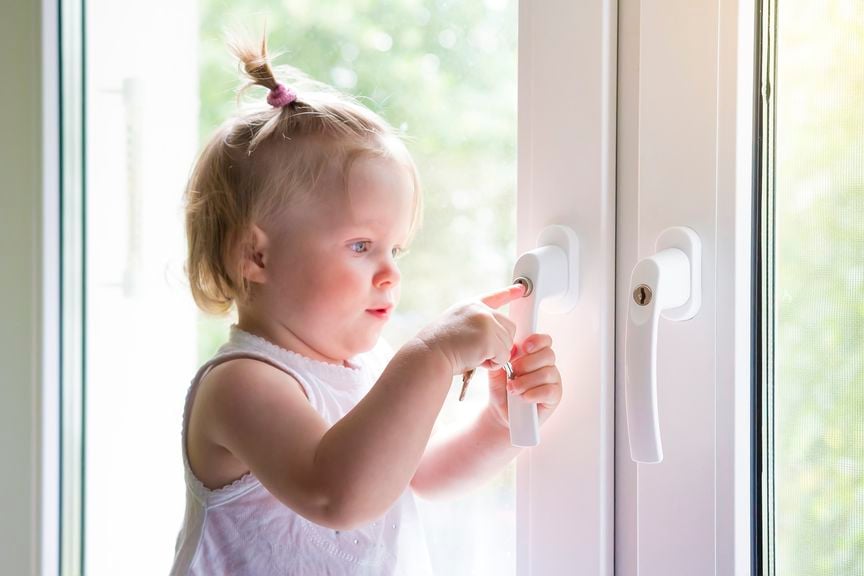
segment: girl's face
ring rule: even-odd
[[[266,282],[258,287],[255,305],[259,304],[258,319],[271,325],[269,337],[278,338],[277,344],[312,358],[339,363],[374,346],[400,298],[400,272],[395,261],[407,240],[413,209],[413,181],[407,169],[393,159],[359,158],[353,163],[347,181],[347,194],[333,193],[327,190],[338,190],[335,174],[324,174],[319,182],[323,191],[321,199],[267,229],[269,259]]]

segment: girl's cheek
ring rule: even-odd
[[[344,292],[356,289],[355,285],[361,281],[364,273],[363,265],[356,258],[353,262],[350,258],[336,265],[328,268],[318,277],[326,277],[329,286],[323,287],[330,291]]]

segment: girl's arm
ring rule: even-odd
[[[357,405],[328,431],[321,441],[316,454],[316,463],[333,499],[333,504],[349,522],[359,524],[381,516],[400,496],[409,484],[419,464],[429,440],[435,422],[452,383],[452,369],[447,359],[415,338],[400,349],[387,366],[374,386]]]
[[[537,403],[539,424],[543,424],[556,409],[562,398],[561,376],[555,364],[551,335],[534,333],[522,343],[523,352],[512,360],[513,368],[520,376],[508,382],[502,369],[489,371],[489,403],[468,429],[442,441],[435,439],[423,458],[411,484],[418,494],[427,498],[447,495],[473,487],[489,479],[523,450],[512,446],[507,419],[508,388],[526,400]]]
[[[329,527],[347,530],[382,516],[408,486],[418,466],[452,381],[452,369],[448,359],[415,337],[398,351],[367,395],[347,414],[331,428],[309,404],[297,380],[272,366],[250,359],[232,360],[216,366],[202,381],[191,417],[204,423],[208,440],[224,448],[245,464],[276,498],[310,520]]]
[[[522,451],[522,447],[514,447],[511,442],[509,429],[502,425],[489,409],[481,411],[478,418],[465,429],[448,437],[434,440],[425,454],[411,482],[411,486],[418,495],[426,499],[453,496],[479,486],[496,474]]]

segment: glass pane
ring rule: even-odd
[[[85,49],[86,297],[84,572],[90,575],[168,573],[184,511],[184,490],[179,441],[183,400],[196,369],[227,337],[227,326],[236,319],[206,317],[194,307],[184,275],[185,243],[181,194],[195,155],[212,129],[234,110],[238,73],[220,35],[224,26],[246,25],[258,29],[266,17],[271,52],[286,52],[274,62],[296,65],[315,78],[356,95],[409,136],[408,145],[418,165],[425,192],[425,220],[408,255],[402,259],[402,300],[383,336],[396,349],[454,302],[508,284],[515,257],[516,73],[516,3],[512,0],[364,3],[347,0],[286,3],[260,0],[233,5],[214,0],[159,0],[151,2],[88,0]],[[417,501],[437,574],[515,574],[515,462],[481,489],[448,501]],[[471,421],[487,400],[486,372],[479,370],[464,403],[456,402],[460,382],[455,381],[435,428],[444,434]]]
[[[86,2],[84,147],[85,151],[85,291],[84,530],[84,574],[168,574],[185,501],[179,438],[185,388],[197,365],[197,316],[182,273],[185,245],[180,197],[197,144],[197,11],[193,0],[149,3],[94,0]]]
[[[772,147],[768,183],[769,235],[774,241],[765,272],[774,280],[769,292],[768,352],[773,354],[773,382],[768,391],[769,428],[769,489],[768,573],[783,576],[851,576],[864,574],[864,321],[864,87],[864,4],[856,0],[802,1],[769,2],[776,15],[776,69],[771,94],[775,122],[766,139]]]

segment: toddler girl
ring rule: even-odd
[[[537,403],[542,424],[561,399],[561,383],[549,335],[533,334],[514,347],[515,324],[495,309],[524,294],[518,284],[451,307],[394,353],[380,336],[400,297],[400,273],[395,260],[411,241],[421,219],[421,193],[415,166],[399,136],[384,120],[354,100],[287,67],[277,69],[282,80],[290,71],[293,82],[279,82],[269,64],[265,40],[258,47],[236,39],[230,44],[252,84],[268,88],[267,103],[221,125],[198,158],[186,190],[187,269],[194,301],[206,312],[223,313],[236,306],[238,315],[227,342],[198,370],[188,391],[182,422],[182,449],[187,489],[185,518],[177,540],[172,575],[424,575],[432,573],[413,499],[415,492],[427,498],[463,489],[488,479],[519,453],[510,445],[506,403],[508,390]],[[467,430],[427,448],[433,426],[455,376],[480,365],[490,370],[490,402]],[[500,366],[510,360],[517,378],[507,381]]]

